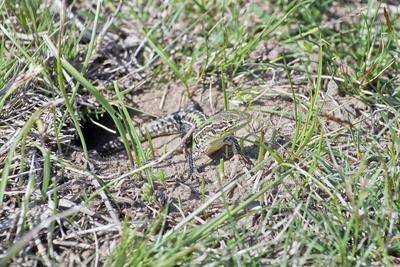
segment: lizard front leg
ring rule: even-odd
[[[240,147],[238,142],[236,138],[232,137],[227,137],[223,140],[226,145],[230,145],[234,154],[234,164],[231,172],[230,175],[231,179],[236,173],[237,167],[239,163],[239,156],[241,155],[240,151]]]

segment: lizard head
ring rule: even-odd
[[[227,111],[222,111],[215,114],[211,116],[203,123],[199,127],[195,133],[195,135],[208,136],[212,136],[214,135],[219,137],[219,138],[230,135],[240,129],[244,127],[249,123],[251,119],[250,115],[242,111],[226,110]]]
[[[228,110],[230,111],[223,111],[216,114],[213,117],[215,127],[212,128],[218,129],[221,133],[223,135],[229,135],[240,129],[244,127],[249,123],[251,119],[250,115],[244,112],[238,111]]]

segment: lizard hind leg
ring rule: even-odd
[[[186,144],[185,148],[184,148],[187,165],[187,178],[189,179],[193,177],[194,176],[196,176],[196,172],[193,157],[193,153],[192,148],[191,146]]]
[[[187,168],[186,170],[188,179],[192,178],[195,173],[195,169],[192,150],[192,138],[187,138],[185,142],[182,145],[184,151],[187,164]],[[180,133],[182,139],[185,135],[190,131],[192,127],[195,127],[193,125],[186,123],[184,123],[184,121],[179,112],[176,112],[173,117],[178,126]]]

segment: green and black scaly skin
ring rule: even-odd
[[[238,111],[222,111],[208,117],[194,105],[190,105],[184,109],[173,113],[145,124],[138,128],[140,141],[146,141],[146,130],[152,138],[168,135],[177,134],[185,135],[193,126],[195,128],[192,137],[192,148],[187,155],[188,167],[188,175],[191,176],[194,172],[193,156],[197,157],[202,153],[210,155],[217,151],[225,145],[231,145],[235,154],[239,154],[239,145],[237,140],[233,136],[234,132],[246,126],[250,121],[250,116],[246,113]],[[118,137],[102,146],[98,151],[102,155],[109,155],[124,149],[122,138]]]

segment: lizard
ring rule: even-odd
[[[193,159],[199,157],[202,153],[209,156],[226,145],[231,145],[235,159],[235,166],[233,172],[235,171],[240,151],[239,143],[233,135],[236,131],[244,127],[249,123],[251,119],[248,113],[244,112],[231,110],[221,111],[208,117],[191,101],[188,106],[182,109],[144,124],[137,129],[141,143],[146,140],[146,132],[148,132],[151,138],[168,135],[178,134],[185,135],[193,126],[192,143],[188,145],[188,149],[186,153],[188,168],[188,178],[193,175],[195,169]],[[124,149],[124,145],[121,137],[118,137],[106,143],[97,150],[100,155],[106,156]]]

